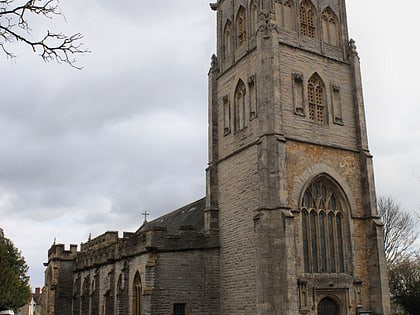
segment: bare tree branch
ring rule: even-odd
[[[410,213],[400,210],[399,204],[390,197],[380,197],[378,200],[378,209],[384,223],[384,234],[385,250],[388,266],[392,266],[406,258],[410,255],[410,249],[417,238],[418,234],[415,229],[416,227],[416,222],[414,217]]]
[[[38,52],[42,59],[47,62],[51,61],[55,61],[59,63],[65,63],[77,69],[82,69],[76,63],[76,55],[87,53],[90,51],[84,48],[81,42],[83,36],[80,32],[69,36],[60,33],[56,33],[47,31],[43,38],[39,40],[34,40],[30,39],[29,35],[32,30],[27,18],[28,14],[36,15],[52,19],[55,16],[63,16],[59,6],[59,0],[26,0],[22,3],[17,0],[0,0],[0,43],[1,51],[9,58],[14,58],[17,56],[8,48],[9,44],[17,42],[22,42],[30,46],[34,52]]]

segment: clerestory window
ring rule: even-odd
[[[321,178],[316,180],[306,189],[301,202],[302,231],[303,243],[304,268],[307,273],[345,273],[343,238],[344,211],[342,203],[333,183],[326,178]]]

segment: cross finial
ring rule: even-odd
[[[146,223],[147,221],[147,216],[148,216],[151,214],[146,211],[145,210],[142,214],[144,217],[144,222],[142,223]]]

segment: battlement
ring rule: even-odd
[[[169,251],[187,250],[211,247],[211,237],[199,231],[193,226],[180,226],[177,234],[168,232],[167,228],[155,226],[156,227],[151,227],[138,235],[137,240],[142,241],[144,248],[149,251],[156,251],[160,252]],[[212,245],[217,246],[217,242]]]
[[[74,259],[77,253],[77,250],[78,246],[74,244],[70,244],[70,249],[68,250],[65,249],[65,245],[63,244],[53,244],[49,250],[48,251],[48,260],[54,260],[52,259],[59,260],[70,260]]]
[[[144,230],[136,233],[124,233],[123,238],[118,238],[117,232],[108,232],[86,243],[82,244],[82,250],[78,254],[76,260],[76,270],[80,270],[110,263],[135,255],[140,255],[149,252],[158,252],[179,251],[218,247],[218,238],[214,235],[208,235],[196,230],[194,226],[180,226],[177,234],[168,232],[167,227],[151,226]]]
[[[86,243],[82,243],[81,246],[81,252],[91,251],[92,250],[96,250],[102,247],[107,247],[110,245],[117,243],[119,239],[118,235],[118,231],[108,231],[103,234],[98,236],[93,239],[88,240]]]

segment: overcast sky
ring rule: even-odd
[[[207,75],[211,56],[215,51],[215,14],[204,0],[125,1],[95,0],[63,0],[61,5],[67,20],[41,21],[39,26],[71,33],[80,32],[85,34],[84,42],[92,53],[79,58],[78,65],[85,67],[81,72],[64,65],[46,64],[27,47],[15,45],[14,50],[20,56],[12,61],[0,56],[1,82],[0,117],[0,227],[23,253],[30,268],[32,287],[43,285],[43,262],[47,262],[47,251],[56,237],[57,243],[78,244],[87,240],[90,232],[94,237],[108,230],[135,231],[142,223],[141,211],[149,210],[151,219],[205,195],[205,170],[207,162]],[[419,121],[420,97],[418,83],[420,42],[415,38],[420,4],[411,0],[409,8],[389,0],[350,0],[347,6],[350,37],[355,39],[361,59],[370,146],[374,159],[377,194],[394,196],[407,211],[420,211],[420,125]]]

